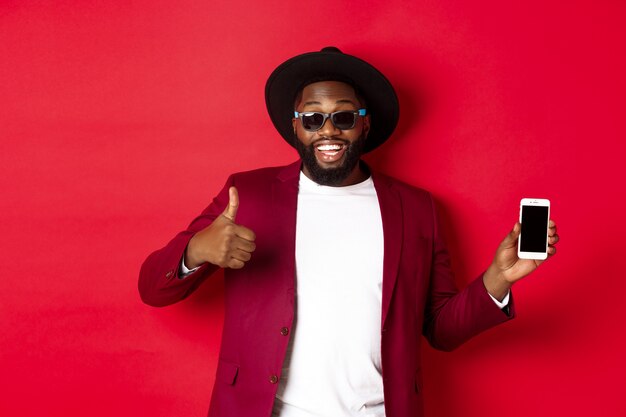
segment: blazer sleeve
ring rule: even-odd
[[[423,333],[431,345],[436,349],[448,351],[454,349],[472,337],[489,328],[513,318],[515,314],[512,295],[509,302],[509,310],[508,314],[501,310],[490,297],[483,283],[483,274],[470,283],[466,288],[459,292],[454,282],[450,264],[450,258],[442,234],[434,203],[431,197],[431,203],[434,220],[432,266],[424,320]]]
[[[194,234],[210,225],[224,210],[228,203],[228,190],[235,182],[231,175],[223,188],[208,207],[197,217],[191,222],[187,229],[179,233],[164,247],[150,254],[141,266],[139,276],[138,287],[141,298],[144,303],[157,307],[169,305],[184,299],[197,289],[204,280],[220,267],[209,264],[202,265],[198,270],[184,278],[180,277],[180,265],[188,243]]]

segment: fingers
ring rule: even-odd
[[[557,229],[556,224],[551,218],[548,227],[548,242],[549,246],[547,252],[549,257],[555,255],[557,250],[554,245],[560,241],[560,237],[557,233]]]
[[[241,238],[239,238],[234,241],[233,246],[233,250],[240,250],[251,253],[256,249],[256,245],[254,242],[247,239]]]
[[[549,221],[548,230],[548,235],[551,236],[556,235],[557,230],[556,223],[552,220]]]
[[[236,237],[237,236],[248,241],[252,242],[256,239],[256,235],[255,234],[252,230],[240,225],[237,225],[234,230],[235,230]]]
[[[235,250],[230,253],[231,258],[228,261],[224,266],[233,269],[240,269],[244,267],[246,262],[250,260],[252,255],[251,253],[243,250]]]
[[[560,239],[558,233],[557,235],[557,230],[556,223],[552,220],[549,221],[548,230],[548,242],[551,246],[552,245],[556,244]]]
[[[226,268],[241,269],[252,257],[252,255],[256,248],[256,244],[255,243],[239,237],[235,235],[231,235],[230,238],[227,238],[222,241],[218,250],[213,254],[212,254],[210,262],[221,267]]]
[[[251,260],[252,254],[256,249],[256,245],[253,241],[255,237],[252,231],[242,226],[234,225],[229,225],[234,232],[234,233],[230,238],[225,241],[226,246],[225,246],[221,256],[218,265],[226,268],[239,269],[243,268],[247,262]],[[252,240],[250,240],[240,236],[242,234],[252,238]]]
[[[223,213],[223,216],[234,222],[236,217],[239,204],[239,198],[237,188],[233,186],[229,188],[229,202]]]
[[[225,266],[225,267],[233,269],[242,269],[245,264],[245,262],[232,258]]]
[[[241,250],[235,250],[230,253],[232,259],[235,259],[244,262],[246,262],[250,260],[252,256],[253,255],[249,252]]]

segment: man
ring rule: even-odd
[[[541,262],[518,259],[516,251],[519,223],[502,241],[488,270],[459,293],[455,286],[430,194],[370,170],[359,158],[377,147],[392,134],[398,119],[398,102],[392,86],[380,72],[366,62],[331,47],[291,58],[274,71],[266,84],[266,102],[270,116],[280,135],[298,150],[301,160],[286,167],[268,168],[232,175],[211,205],[168,245],[150,255],[142,267],[138,286],[144,302],[160,307],[188,297],[215,269],[225,268],[225,317],[223,336],[209,416],[320,417],[366,416],[411,417],[423,416],[420,365],[420,333],[437,349],[451,350],[478,333],[515,316],[510,285],[533,271]],[[556,228],[552,221],[549,230],[550,255],[555,254]]]

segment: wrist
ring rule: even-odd
[[[492,264],[485,272],[483,276],[483,283],[488,293],[501,302],[509,292],[512,286],[512,285],[505,277],[500,270],[496,266]]]
[[[194,235],[189,242],[186,248],[183,261],[188,269],[193,269],[198,267],[204,263],[204,262],[197,257],[194,253],[193,249],[193,245]]]

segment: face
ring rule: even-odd
[[[355,126],[350,129],[341,130],[334,126],[331,120],[327,119],[320,130],[313,132],[306,131],[303,127],[300,119],[292,119],[294,131],[296,138],[295,144],[303,162],[303,173],[320,185],[341,186],[354,184],[364,180],[367,176],[360,168],[358,163],[363,152],[363,146],[370,128],[370,120],[368,116],[357,116]],[[345,110],[354,111],[363,108],[353,88],[346,83],[335,81],[324,81],[307,85],[303,90],[301,100],[296,105],[296,111],[301,112],[313,111],[327,113]]]

